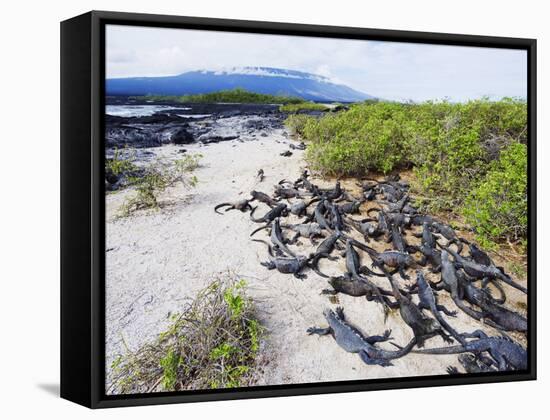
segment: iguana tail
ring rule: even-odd
[[[261,230],[264,229],[268,228],[270,225],[269,223],[256,229],[250,234],[250,238],[251,237],[256,233]]]
[[[411,349],[417,344],[417,338],[413,337],[409,343],[404,347],[399,346],[392,342],[393,345],[399,348],[399,350],[395,351],[379,350],[381,358],[388,360],[391,359],[396,359],[404,356],[411,352],[417,352]]]
[[[416,350],[411,350],[412,353],[423,354],[445,355],[448,354],[457,354],[466,352],[470,351],[461,345],[456,345],[454,346],[436,348]],[[404,350],[404,348],[392,342],[391,344],[401,350]]]
[[[219,214],[224,214],[219,212],[218,213],[218,209],[222,207],[229,206],[233,205],[230,203],[222,203],[217,205],[216,205],[214,209],[215,212]]]

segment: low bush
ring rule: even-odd
[[[326,114],[318,120],[308,122],[302,130],[303,136],[309,142],[306,156],[312,168],[326,175],[361,175],[371,170],[387,173],[404,162],[405,154],[404,146],[407,133],[407,121],[403,104],[378,103],[352,106],[348,111]]]
[[[121,208],[121,216],[127,216],[136,211],[142,209],[159,208],[158,196],[169,187],[174,185],[179,182],[188,188],[194,187],[198,181],[195,175],[190,175],[198,166],[202,155],[196,154],[194,155],[188,155],[184,158],[176,161],[172,164],[167,163],[161,160],[157,160],[148,166],[143,168],[138,176],[132,176],[128,177],[129,184],[134,188],[135,194],[125,202]]]
[[[492,162],[489,170],[485,176],[472,190],[466,199],[463,208],[463,213],[466,219],[476,232],[479,240],[483,243],[497,239],[510,239],[516,241],[526,237],[527,231],[527,147],[520,143],[514,143],[501,152],[499,160]]]
[[[284,124],[289,130],[292,135],[296,135],[303,136],[305,127],[307,123],[310,119],[315,119],[315,117],[304,114],[290,114],[285,120]]]
[[[135,99],[146,100],[152,102],[171,102],[194,103],[250,103],[273,104],[295,104],[305,102],[302,98],[283,95],[273,95],[251,92],[241,88],[237,88],[229,90],[224,90],[215,92],[200,94],[177,96],[151,95],[132,98]]]
[[[242,280],[220,279],[214,281],[197,295],[181,313],[172,315],[169,327],[153,342],[145,345],[136,351],[117,357],[111,366],[110,379],[111,384],[108,393],[136,393],[215,388],[227,388],[251,385],[254,377],[261,337],[263,330],[256,316],[254,303],[246,292],[246,283]]]
[[[328,113],[317,119],[291,116],[286,121],[287,126],[302,137],[307,143],[306,157],[312,169],[329,176],[363,176],[370,172],[386,173],[403,168],[412,168],[414,173],[413,187],[423,210],[434,212],[445,210],[456,211],[463,208],[464,201],[491,170],[493,179],[497,179],[493,162],[499,161],[502,150],[516,149],[527,142],[527,109],[525,101],[512,99],[497,101],[483,99],[465,103],[429,102],[418,104],[407,103],[369,102],[352,105],[349,110],[336,113]],[[489,190],[486,184],[484,192],[477,190],[477,200],[488,200],[498,192]],[[495,239],[500,238],[503,232],[493,227],[486,229],[486,236]],[[516,239],[521,231],[520,225],[515,225],[514,232],[508,236]],[[478,203],[491,214],[492,203]],[[516,213],[516,209],[505,209]],[[502,226],[512,226],[507,222]]]
[[[280,112],[292,113],[296,113],[302,111],[326,111],[330,109],[330,108],[323,104],[316,103],[312,102],[304,102],[300,103],[296,103],[286,104],[279,107]]]

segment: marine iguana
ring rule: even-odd
[[[341,187],[340,181],[336,181],[335,187],[333,189],[325,190],[320,190],[323,197],[328,200],[335,200],[341,196],[343,192],[343,190]]]
[[[348,203],[341,205],[336,206],[337,210],[342,214],[359,214],[360,212],[360,207],[363,201],[359,200],[355,200]]]
[[[282,224],[281,227],[289,229],[295,232],[294,237],[290,241],[291,244],[295,243],[299,237],[307,237],[313,243],[315,243],[314,238],[323,235],[322,230],[319,224],[315,223],[307,223],[303,224]]]
[[[334,295],[341,293],[355,297],[366,296],[368,301],[372,300],[372,295],[371,290],[365,282],[354,278],[347,273],[342,276],[332,277],[329,278],[328,282],[332,287],[334,289],[323,289],[321,294],[330,295]],[[380,288],[379,289],[382,295],[393,297],[393,292]],[[398,307],[394,303],[390,302],[390,306]],[[400,290],[402,293],[406,293],[404,291]]]
[[[414,268],[417,264],[411,255],[398,251],[389,250],[391,251],[378,252],[372,248],[354,239],[350,239],[354,245],[368,253],[372,260],[372,267],[382,268],[385,266],[393,268],[396,268],[403,279],[409,279],[410,277],[406,274],[404,270],[410,267]]]
[[[417,340],[418,347],[424,347],[424,341],[436,335],[440,335],[446,342],[452,343],[452,339],[444,331],[442,326],[437,320],[424,316],[420,308],[413,302],[408,294],[404,294],[400,291],[396,281],[390,273],[383,269],[385,272],[390,282],[394,297],[398,304],[400,313],[403,320],[412,330]]]
[[[278,197],[279,198],[285,199],[294,198],[303,198],[303,197],[302,193],[298,190],[294,188],[286,188],[282,186],[278,185],[275,188],[274,195]]]
[[[431,265],[430,272],[435,273],[440,272],[441,268],[441,252],[435,248],[431,248],[423,244],[418,247],[418,250],[422,253],[423,257],[418,263],[419,265],[424,266],[429,262]]]
[[[440,311],[449,316],[456,316],[456,312],[448,310],[445,306],[437,304],[436,298],[433,291],[420,270],[418,270],[417,274],[418,296],[420,301],[419,306],[420,309],[428,309],[444,329],[445,328],[460,344],[465,344],[465,339],[441,316]]]
[[[380,290],[377,285],[376,285],[366,277],[363,277],[359,275],[361,268],[360,260],[358,254],[355,250],[352,245],[352,240],[348,239],[346,242],[346,252],[345,250],[346,266],[347,271],[350,277],[356,280],[364,282],[366,286],[370,289],[370,296],[367,295],[369,299],[372,295],[373,296],[376,297],[377,301],[383,305],[384,305],[386,317],[387,313],[386,306],[392,306],[388,299],[384,299]]]
[[[329,277],[322,273],[321,273],[318,267],[318,263],[321,258],[327,258],[330,260],[336,260],[337,258],[330,255],[334,248],[335,248],[340,237],[340,233],[337,232],[332,234],[323,240],[316,249],[315,253],[311,254],[311,258],[310,267],[319,275],[323,277]]]
[[[282,230],[280,226],[279,218],[276,218],[273,223],[270,234],[270,240],[276,247],[292,257],[297,258],[296,254],[289,249],[286,245],[288,241],[284,238]],[[256,230],[253,234],[257,231]],[[264,228],[266,227],[261,227]]]
[[[276,269],[280,272],[286,274],[292,274],[299,279],[303,279],[307,277],[307,275],[300,273],[302,270],[308,266],[308,258],[303,256],[299,256],[295,257],[280,257],[270,258],[269,261],[259,263],[270,270]]]
[[[317,198],[315,198],[306,203],[304,200],[299,201],[290,205],[290,213],[300,217],[301,216],[305,214],[306,214],[307,209],[311,204],[316,202],[320,200]]]
[[[299,179],[295,181],[294,185],[295,189],[301,186],[307,191],[311,193],[316,196],[322,195],[321,194],[320,189],[315,185],[311,183],[308,179],[309,175],[306,169],[302,174]]]
[[[254,222],[259,223],[265,223],[269,224],[276,218],[282,216],[286,216],[288,213],[288,209],[287,205],[283,203],[279,203],[279,204],[270,210],[263,216],[259,218],[254,218],[253,215],[257,207],[254,207],[250,215],[250,219]]]
[[[408,194],[405,194],[402,198],[397,201],[392,203],[392,202],[385,203],[386,205],[386,211],[390,213],[400,213],[402,212],[405,205],[406,205],[410,198]]]
[[[385,214],[386,218],[388,224],[394,225],[400,227],[409,227],[411,222],[411,216],[403,213],[391,213],[391,212]]]
[[[479,320],[483,319],[485,323],[493,327],[501,330],[526,332],[528,327],[526,318],[515,312],[497,304],[487,292],[474,286],[473,284],[464,281],[462,285],[464,297],[468,302],[479,307],[481,312],[476,311],[472,309],[467,313],[472,317]]]
[[[463,367],[467,373],[483,373],[499,371],[495,367],[493,362],[490,358],[486,357],[480,357],[481,355],[476,356],[476,355],[468,353],[463,353],[458,355],[458,360]],[[456,375],[461,374],[456,367],[449,366],[447,369],[447,373],[451,375]]]
[[[257,173],[256,177],[258,180],[258,182],[263,182],[265,175],[264,177],[264,173],[263,169],[259,169],[258,173]]]
[[[324,213],[326,209],[325,205],[325,201],[324,200],[320,202],[319,202],[314,211],[313,215],[308,219],[315,219],[316,223],[323,229],[327,230],[331,232],[333,231],[332,227],[324,216]]]
[[[477,330],[470,334],[464,333],[463,336],[467,338],[477,338],[476,340],[470,341],[464,345],[460,345],[438,348],[425,349],[413,351],[414,353],[425,354],[455,354],[467,352],[477,354],[487,351],[497,364],[499,371],[514,370],[523,370],[527,369],[527,352],[522,346],[505,336],[498,336],[490,337],[481,330]],[[397,348],[401,347],[394,344]]]
[[[214,207],[214,211],[219,214],[224,214],[219,212],[218,213],[218,209],[223,207],[227,207],[229,208],[225,209],[226,212],[233,209],[239,210],[242,212],[244,212],[249,209],[252,210],[252,206],[249,204],[251,200],[246,199],[242,199],[231,203],[229,202],[219,204]]]
[[[343,221],[342,216],[338,209],[336,205],[333,204],[329,201],[325,199],[324,205],[326,209],[330,210],[331,220],[331,227],[337,232],[341,232],[347,229],[346,228]]]
[[[412,233],[414,234],[412,235],[416,237],[422,239],[421,243],[426,246],[430,248],[435,248],[437,244],[437,240],[433,233],[431,232],[430,228],[430,224],[427,222],[423,222],[422,225],[422,230],[421,234]]]
[[[251,193],[252,201],[256,200],[268,205],[268,206],[273,208],[279,204],[279,202],[268,195],[262,192],[253,190]]]
[[[405,253],[415,252],[419,249],[415,246],[409,245],[406,241],[400,230],[396,225],[392,225],[391,230],[391,239],[395,250]]]
[[[453,243],[457,245],[457,252],[460,254],[463,248],[463,243],[469,244],[469,242],[463,238],[459,238],[453,228],[445,224],[433,221],[431,225],[435,231],[443,236],[448,242],[446,248]]]
[[[433,216],[416,214],[417,215],[413,215],[409,218],[411,219],[411,224],[415,225],[416,226],[421,226],[425,223],[427,223],[430,225],[438,221],[432,217]]]
[[[506,275],[503,271],[494,265],[487,266],[479,264],[474,261],[469,260],[463,257],[456,252],[449,248],[446,250],[451,253],[455,259],[455,265],[460,268],[461,268],[471,277],[479,279],[498,279],[511,286],[527,294],[527,289],[513,280],[510,276]]]
[[[487,266],[494,265],[493,262],[486,252],[485,252],[478,248],[475,244],[471,243],[470,245],[469,243],[469,248],[470,256],[476,263]]]
[[[325,309],[323,313],[329,325],[325,328],[312,327],[307,330],[308,335],[316,334],[321,336],[330,334],[335,340],[337,344],[347,352],[354,353],[358,353],[364,363],[369,365],[392,366],[391,360],[403,357],[411,351],[416,342],[415,337],[403,348],[398,351],[388,351],[375,346],[376,343],[383,342],[389,340],[391,331],[387,329],[382,336],[378,335],[374,336],[366,336],[346,321],[344,316],[343,309],[339,307],[335,312],[330,309]]]

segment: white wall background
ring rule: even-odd
[[[461,419],[465,416],[497,418],[525,418],[548,406],[549,373],[548,338],[550,305],[543,302],[549,295],[547,272],[542,266],[547,263],[549,226],[546,222],[550,173],[546,165],[550,157],[548,144],[549,122],[550,27],[544,1],[494,1],[464,0],[451,2],[414,0],[302,2],[294,0],[259,1],[255,0],[205,0],[190,2],[179,0],[105,0],[69,2],[35,2],[18,0],[6,2],[2,6],[0,84],[1,127],[0,132],[0,326],[0,416],[5,419],[32,418],[82,419],[95,418],[139,419],[144,418],[292,418],[300,416],[317,419],[378,418],[432,418]],[[539,381],[532,382],[363,393],[104,410],[93,412],[58,398],[59,342],[59,21],[93,9],[137,12],[395,29],[538,38],[538,95],[539,273],[538,286]]]

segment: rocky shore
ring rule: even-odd
[[[155,104],[133,104],[129,106],[138,106],[143,110],[144,115],[131,116],[110,115],[109,112],[119,111],[121,115],[128,104],[112,104],[108,105],[105,121],[106,131],[106,149],[121,148],[127,146],[135,148],[148,148],[171,144],[181,145],[195,143],[206,144],[232,140],[251,141],[266,137],[271,130],[282,128],[286,115],[278,111],[278,105],[262,104]],[[158,109],[150,115],[145,114]]]

